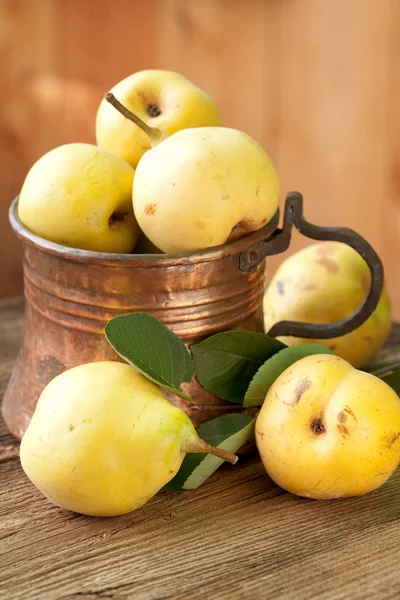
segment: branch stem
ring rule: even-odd
[[[151,135],[152,129],[154,129],[149,126],[141,119],[135,114],[133,113],[127,108],[116,98],[112,92],[108,92],[105,96],[105,99],[117,110],[126,118],[132,121],[144,131],[147,135]]]
[[[238,461],[238,457],[234,454],[227,451],[210,445],[203,440],[199,438],[196,440],[188,440],[185,445],[186,446],[182,449],[186,452],[201,453],[206,453],[211,454],[220,458],[225,461],[231,463],[233,466]]]
[[[151,146],[154,147],[169,136],[166,132],[154,127],[151,127],[140,118],[136,114],[132,112],[126,107],[116,98],[112,92],[108,92],[105,96],[105,100],[111,104],[118,112],[127,119],[131,121],[135,124],[146,134],[149,139]]]

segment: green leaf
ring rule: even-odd
[[[234,453],[249,440],[254,436],[254,428],[255,420],[243,414],[234,414],[230,413],[201,424],[197,430],[198,435],[205,441],[210,444],[217,447]],[[187,453],[178,472],[172,480],[166,485],[164,489],[169,492],[195,489],[200,486],[203,482],[215,472],[224,461],[216,456],[204,453]]]
[[[132,365],[144,375],[160,386],[185,399],[191,400],[181,389],[182,382],[190,382],[194,373],[193,363],[187,348],[180,339],[156,318],[141,312],[137,312],[115,317],[105,326],[105,334],[108,341],[117,353],[127,362]]]
[[[261,406],[269,389],[280,374],[297,361],[307,356],[314,354],[334,354],[331,350],[320,344],[310,343],[306,343],[300,345],[286,348],[277,353],[265,362],[256,373],[249,386],[244,399],[243,405],[247,407]]]
[[[287,347],[281,342],[262,333],[242,331],[231,331],[214,335],[191,347],[194,360],[197,378],[201,385],[208,391],[223,399],[233,403],[242,404],[245,393],[254,375],[262,364],[274,354]]]
[[[400,396],[400,370],[392,370],[388,369],[385,373],[383,373],[378,377],[381,379],[386,383]]]

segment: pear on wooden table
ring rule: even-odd
[[[144,504],[176,475],[187,452],[213,453],[218,457],[234,464],[238,458],[226,450],[212,447],[200,438],[187,415],[168,401],[160,388],[129,365],[112,361],[104,361],[82,365],[68,370],[51,381],[40,396],[35,412],[21,442],[20,458],[24,471],[38,489],[55,504],[66,509],[91,516],[116,516],[133,511]]]

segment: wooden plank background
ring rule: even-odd
[[[7,212],[10,201],[17,194],[27,170],[38,157],[56,145],[72,141],[94,141],[94,115],[102,95],[121,78],[142,68],[162,68],[179,71],[208,92],[221,107],[226,125],[241,128],[260,141],[276,163],[282,181],[283,193],[295,188],[305,195],[307,218],[319,224],[345,225],[355,228],[371,242],[383,258],[395,316],[400,319],[400,270],[399,263],[400,203],[400,0],[112,0],[0,0],[0,184],[0,297],[21,293],[20,247],[8,225]],[[306,243],[295,235],[292,251]],[[269,262],[271,274],[282,258],[278,257]]]

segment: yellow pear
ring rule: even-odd
[[[143,70],[135,73],[124,79],[114,86],[111,91],[127,108],[136,114],[148,124],[161,129],[170,134],[185,128],[221,125],[221,115],[215,104],[204,92],[178,73],[161,70]],[[127,121],[103,99],[99,107],[96,119],[96,137],[98,145],[119,155],[135,167],[144,153],[151,148],[146,136],[140,128],[132,122]]]
[[[172,135],[157,145],[143,156],[137,168],[133,188],[133,203],[135,215],[140,227],[153,244],[166,253],[200,250],[224,244],[236,229],[243,235],[261,228],[271,219],[278,207],[280,187],[276,171],[270,159],[258,143],[245,133],[231,128],[208,127],[183,130]]]
[[[124,514],[140,507],[172,479],[179,469],[186,452],[208,452],[235,464],[236,458],[232,453],[210,446],[199,438],[188,416],[168,402],[160,389],[129,365],[117,362],[106,361],[82,365],[66,371],[51,381],[42,393],[31,421],[22,439],[20,453],[21,464],[26,474],[38,489],[56,505],[75,512],[95,516],[112,516]]]
[[[121,253],[128,253],[132,251],[139,235],[139,230],[133,211],[131,198],[134,175],[134,168],[117,155],[87,143],[72,143],[55,148],[40,158],[29,171],[21,190],[18,205],[18,215],[22,223],[34,233],[50,241],[75,248],[102,252]]]
[[[269,221],[278,208],[280,188],[279,180],[272,161],[258,143],[248,135],[238,130],[220,127],[208,127],[185,129],[171,135],[156,127],[151,127],[135,114],[130,111],[110,92],[104,97],[117,111],[144,131],[152,147],[141,159],[136,170],[133,191],[133,205],[136,218],[141,229],[153,245],[165,253],[173,253],[200,250],[220,245],[259,229]]]
[[[372,375],[356,370],[347,362],[337,356],[324,354],[309,356],[298,361],[279,376],[269,390],[256,421],[256,442],[263,463],[270,477],[280,486],[291,493],[315,499],[326,499],[360,495],[376,489],[388,479],[398,466],[400,459],[400,398],[386,383]]]
[[[352,248],[340,242],[324,242],[311,245],[287,258],[277,270],[264,295],[264,325],[267,333],[276,322],[283,320],[305,321],[311,323],[331,323],[351,315],[364,301],[368,293],[371,279],[369,268],[363,258]],[[381,349],[389,334],[391,327],[390,299],[384,290],[377,307],[371,316],[360,327],[345,335],[337,338],[321,340],[309,340],[304,338],[280,337],[279,339],[290,346],[312,341],[323,344],[356,367],[366,364]]]

